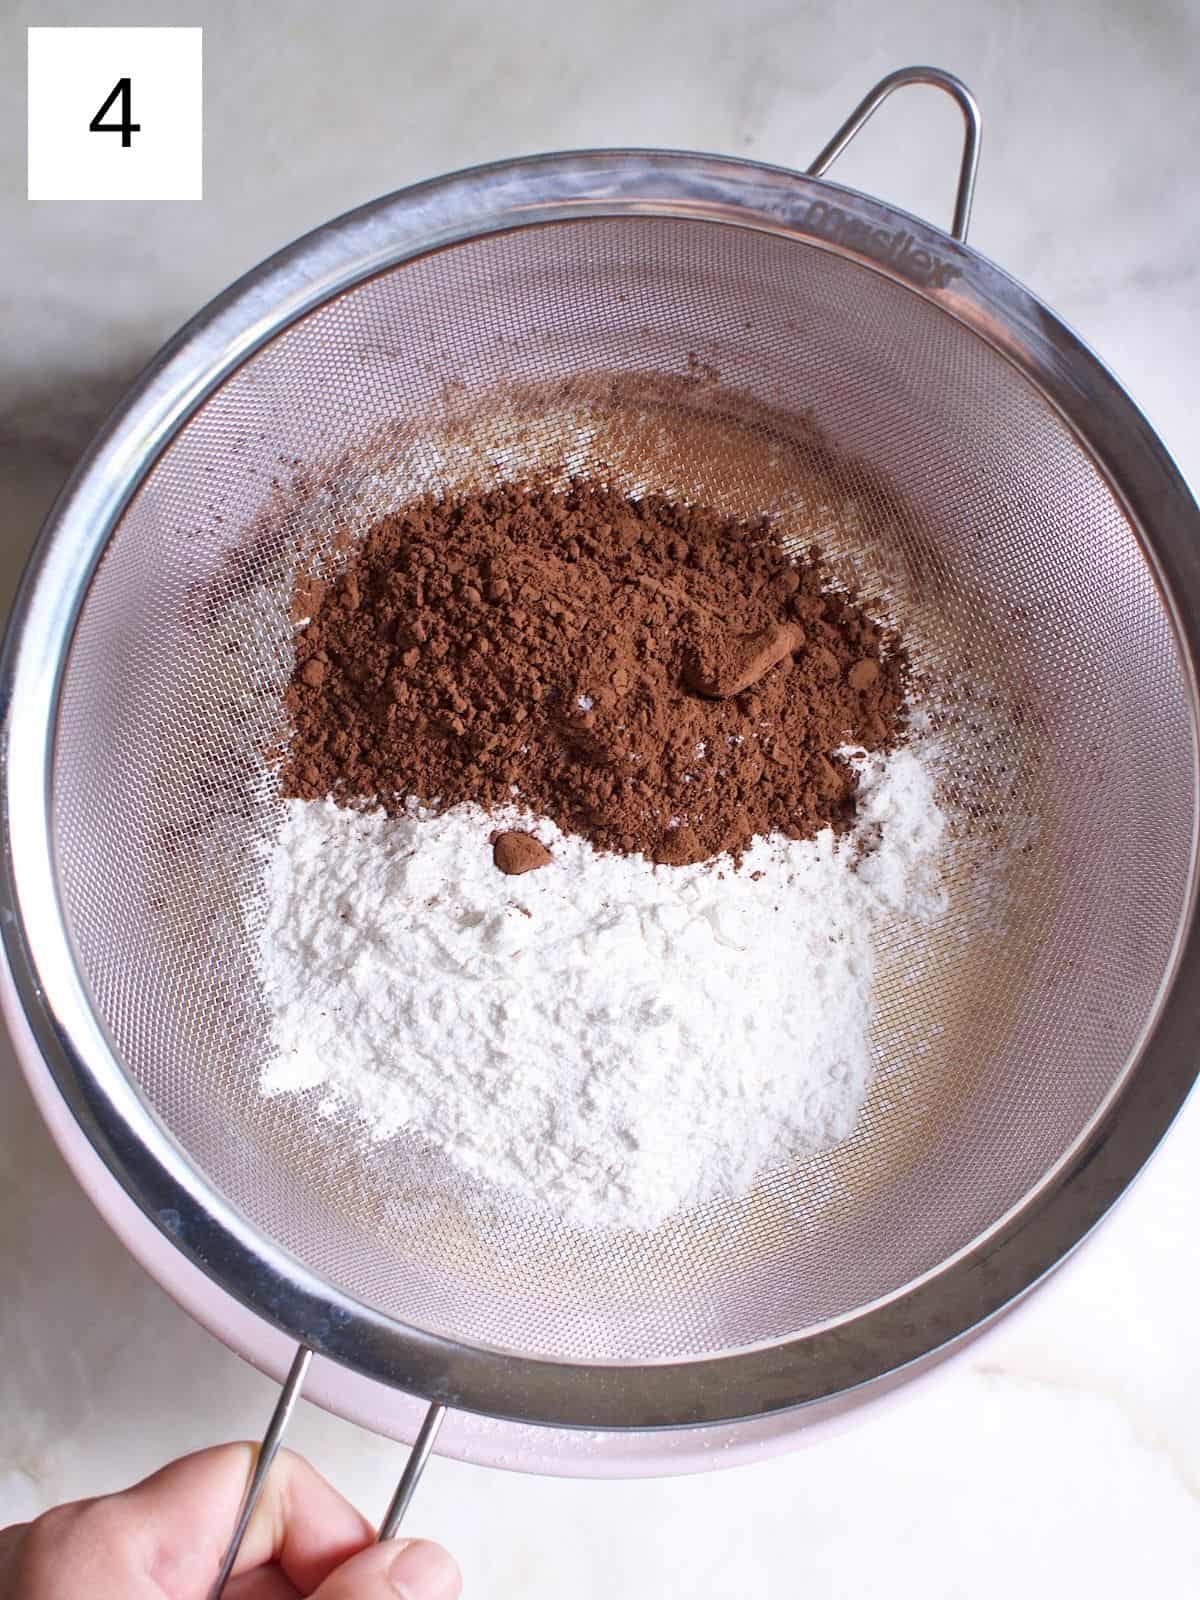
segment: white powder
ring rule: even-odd
[[[266,917],[256,938],[260,975],[273,1017],[274,1056],[263,1079],[268,1094],[324,1086],[323,1112],[354,1115],[371,1140],[411,1133],[441,1151],[467,1191],[491,1185],[517,1201],[589,1228],[652,1227],[678,1211],[748,1191],[760,1173],[843,1140],[853,1130],[871,1076],[873,933],[900,914],[929,922],[944,910],[936,872],[946,830],[926,764],[910,749],[888,758],[863,758],[859,818],[854,833],[838,842],[828,830],[814,841],[757,840],[736,872],[729,862],[655,869],[642,858],[598,854],[586,842],[514,812],[500,820],[472,805],[399,819],[341,810],[329,802],[289,801],[281,835],[265,857]],[[553,865],[514,879],[493,866],[488,837],[498,822],[529,827],[553,850]]]

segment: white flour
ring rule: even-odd
[[[898,915],[931,921],[944,909],[936,875],[945,828],[928,769],[912,750],[865,760],[857,829],[839,842],[828,832],[808,843],[757,840],[736,873],[730,864],[653,868],[641,858],[597,854],[586,842],[514,813],[502,822],[530,827],[554,852],[551,866],[510,878],[493,867],[488,837],[499,820],[472,805],[396,820],[339,809],[330,802],[289,801],[282,834],[265,858],[266,915],[256,939],[260,975],[273,1017],[274,1056],[263,1079],[268,1094],[324,1087],[323,1112],[355,1114],[370,1139],[410,1133],[443,1152],[468,1189],[491,1185],[518,1202],[587,1228],[652,1227],[677,1211],[746,1192],[761,1172],[835,1144],[852,1131],[869,1084],[873,933]]]

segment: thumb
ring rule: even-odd
[[[461,1592],[461,1579],[457,1565],[447,1552],[435,1543],[423,1540],[390,1540],[375,1544],[357,1553],[332,1572],[312,1595],[312,1600],[456,1600]]]

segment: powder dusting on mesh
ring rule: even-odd
[[[643,857],[605,854],[542,819],[463,804],[433,815],[412,803],[406,816],[356,812],[325,801],[288,801],[281,834],[264,850],[265,912],[255,939],[259,974],[272,1018],[273,1053],[262,1082],[268,1094],[321,1088],[320,1115],[353,1117],[369,1142],[410,1134],[442,1153],[466,1194],[499,1191],[509,1202],[589,1229],[652,1228],[677,1212],[746,1193],[762,1173],[831,1146],[852,1133],[871,1078],[873,937],[901,917],[931,923],[946,909],[938,875],[946,828],[926,756],[908,746],[887,757],[861,755],[857,821],[851,833],[798,842],[775,836],[755,840],[736,869],[729,860],[654,869]],[[489,842],[497,827],[525,827],[552,849],[551,865],[515,878],[496,872]]]

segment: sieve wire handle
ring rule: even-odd
[[[420,1430],[413,1445],[394,1496],[381,1525],[378,1537],[380,1541],[394,1537],[411,1499],[432,1450],[446,1413],[445,1405],[433,1403],[428,1408]]]
[[[250,1520],[301,1393],[313,1352],[300,1345],[271,1417],[240,1507],[231,1538],[217,1577],[209,1595],[209,1600],[221,1600]],[[446,1412],[445,1406],[434,1402],[429,1406],[378,1535],[380,1541],[394,1537],[431,1453]]]
[[[232,1570],[253,1511],[259,1499],[271,1465],[280,1447],[286,1429],[299,1398],[312,1356],[310,1348],[299,1346],[260,1447],[242,1502],[227,1551],[210,1594],[210,1600],[220,1600]]]
[[[816,178],[824,174],[890,95],[898,89],[912,85],[925,85],[938,88],[950,96],[961,109],[964,120],[964,139],[951,230],[952,237],[959,242],[966,242],[978,165],[981,130],[981,115],[973,95],[960,79],[945,70],[926,66],[913,66],[896,70],[878,82],[868,93],[807,168],[807,175]]]

